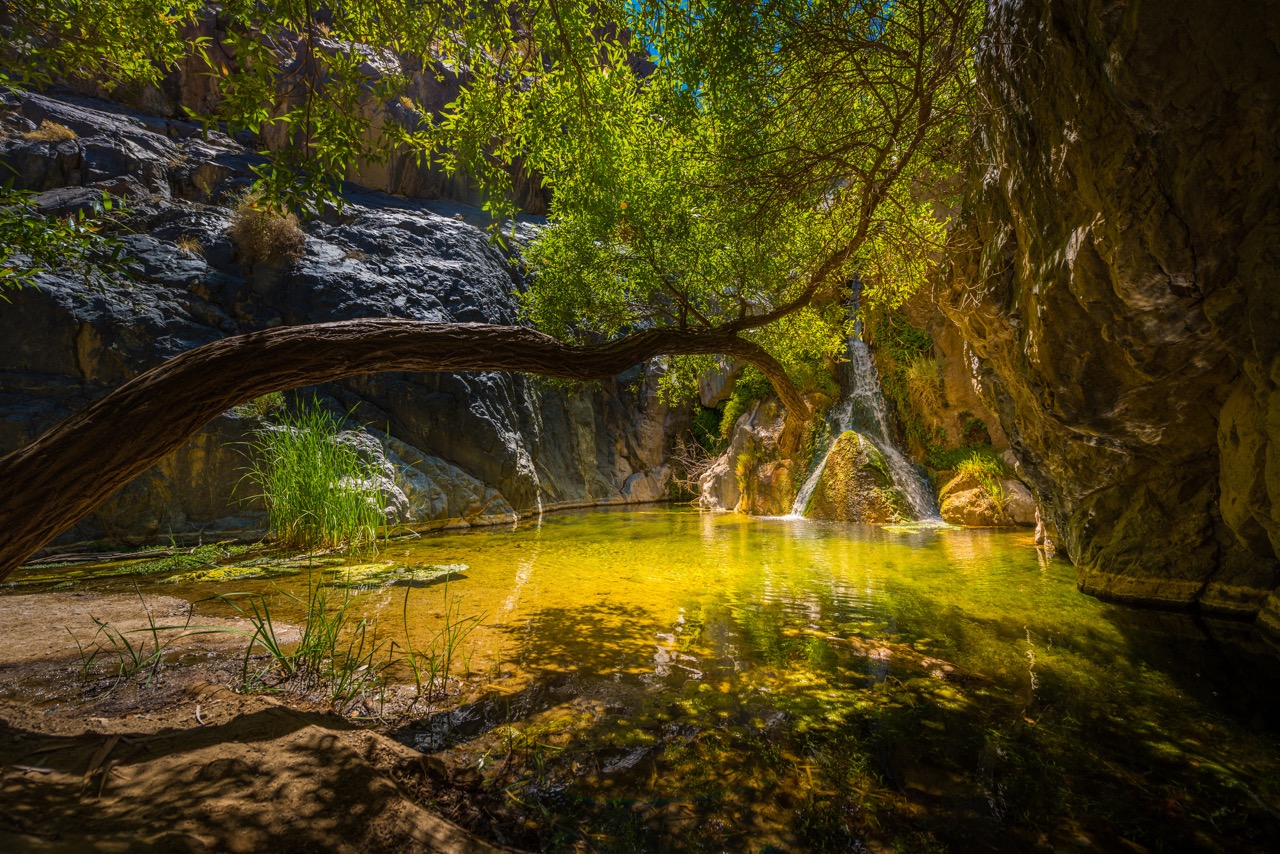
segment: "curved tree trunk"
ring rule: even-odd
[[[368,319],[280,328],[227,338],[193,349],[143,373],[39,437],[29,445],[0,459],[0,580],[51,539],[74,524],[115,491],[173,451],[220,413],[267,393],[382,371],[448,372],[466,370],[518,371],[576,380],[604,379],[657,355],[723,354],[754,364],[768,376],[788,409],[807,419],[809,410],[783,369],[765,350],[727,330],[654,330],[595,346],[572,346],[528,328],[473,324],[428,323],[393,319]]]

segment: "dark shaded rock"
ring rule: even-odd
[[[1080,0],[991,3],[989,32],[977,75],[985,110],[977,133],[978,158],[988,171],[973,175],[944,305],[976,355],[981,382],[1039,499],[1048,534],[1076,562],[1081,589],[1107,598],[1253,614],[1280,581],[1280,288],[1280,73],[1275,6],[1142,0],[1105,4]]]
[[[342,214],[306,223],[304,255],[294,264],[246,264],[226,235],[231,212],[208,202],[248,184],[255,157],[228,139],[153,131],[182,123],[150,121],[106,104],[25,96],[16,108],[33,117],[47,116],[76,130],[77,140],[41,147],[13,138],[0,140],[0,161],[38,178],[39,204],[62,211],[93,203],[112,182],[131,181],[130,221],[119,237],[130,260],[128,280],[42,274],[38,287],[16,292],[0,314],[0,454],[12,450],[147,367],[217,338],[268,327],[368,317],[512,324],[518,320],[514,293],[524,284],[509,261],[474,224],[478,211],[457,219],[458,208],[352,190]],[[385,474],[384,494],[400,519],[416,526],[480,524],[559,507],[662,500],[671,476],[666,450],[680,416],[657,399],[653,372],[642,368],[621,379],[570,389],[515,375],[492,373],[366,376],[304,392],[348,413]],[[62,540],[120,540],[261,530],[261,508],[237,491],[248,462],[246,443],[260,422],[233,413],[218,419],[177,453],[124,489]]]

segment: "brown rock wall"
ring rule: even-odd
[[[1077,566],[1082,590],[1110,598],[1253,614],[1280,582],[1275,553],[1280,545],[1280,140],[1280,3],[1206,4],[1189,0],[1003,0],[991,3],[988,37],[979,62],[978,88],[984,108],[976,138],[976,164],[952,260],[951,282],[940,301],[976,355],[980,379],[1039,501],[1046,525]]]

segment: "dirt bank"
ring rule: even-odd
[[[139,674],[108,691],[100,678],[86,683],[81,675],[83,659],[73,635],[84,645],[97,631],[90,614],[125,631],[147,627],[136,597],[48,592],[37,596],[0,596],[0,642],[4,650],[0,682],[0,851],[382,851],[423,850],[482,852],[501,850],[429,811],[422,803],[430,770],[420,753],[319,706],[286,704],[270,696],[237,694],[223,686],[236,684],[244,640],[234,635],[170,632],[169,664],[155,674]],[[155,597],[146,601],[158,625],[182,625],[191,606],[177,598]]]

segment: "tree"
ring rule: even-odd
[[[905,0],[845,3],[782,0],[721,4],[683,0],[605,3],[568,0],[342,3],[229,0],[218,7],[144,0],[32,0],[0,17],[12,61],[11,85],[40,83],[36,69],[78,69],[155,81],[166,63],[194,62],[218,78],[222,100],[206,119],[275,134],[281,141],[258,174],[265,196],[306,214],[342,203],[337,183],[359,163],[403,150],[466,169],[484,190],[497,220],[513,212],[511,177],[519,171],[541,175],[554,191],[549,227],[522,253],[534,283],[522,299],[526,319],[540,329],[361,321],[254,333],[204,346],[148,371],[0,463],[0,480],[21,486],[0,498],[0,576],[220,412],[262,393],[373,371],[491,369],[527,371],[574,379],[603,378],[660,353],[689,361],[728,354],[760,367],[793,413],[807,418],[807,406],[787,374],[819,355],[835,353],[844,340],[846,283],[857,273],[869,299],[890,303],[906,297],[938,245],[944,225],[934,212],[964,137],[969,60],[980,14],[973,0]],[[412,75],[457,73],[461,94],[436,117],[416,104],[397,121],[361,105],[403,104]],[[684,361],[669,376],[689,377],[698,364]],[[199,28],[213,14],[220,26]]]

